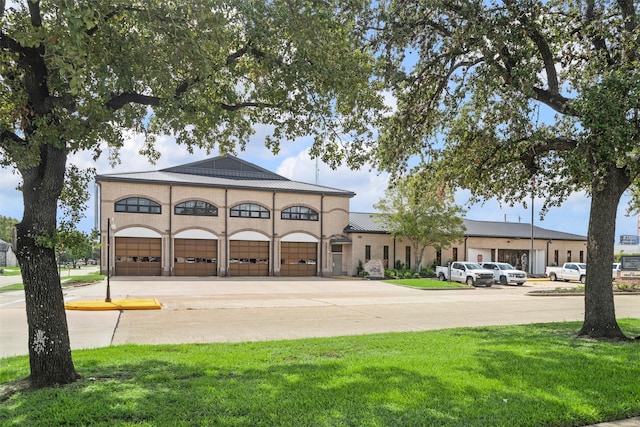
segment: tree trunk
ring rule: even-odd
[[[17,255],[21,268],[25,292],[29,339],[30,373],[31,386],[40,387],[70,383],[80,378],[75,370],[72,358],[62,290],[56,264],[55,249],[51,239],[56,229],[57,203],[63,186],[66,162],[66,151],[50,146],[42,146],[39,165],[29,168],[22,168],[24,210],[23,219],[17,226]]]
[[[424,255],[425,247],[424,247],[417,242],[413,244],[414,256],[414,270],[415,272],[419,272],[421,268],[423,255]]]
[[[588,264],[585,291],[585,314],[583,326],[577,335],[593,338],[616,339],[623,340],[627,338],[621,330],[616,320],[611,272],[614,250],[616,214],[621,195],[629,185],[627,177],[619,169],[611,168],[607,181],[603,188],[594,190],[592,195],[590,215],[588,230],[587,255]]]

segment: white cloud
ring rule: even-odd
[[[2,168],[0,171],[0,181],[2,184],[0,187],[0,215],[7,217],[18,219],[22,218],[23,204],[22,193],[16,189],[21,183],[21,176],[10,169]]]
[[[374,204],[382,198],[387,187],[388,179],[388,174],[380,174],[374,170],[364,167],[359,170],[352,170],[345,166],[332,170],[328,165],[310,158],[307,148],[293,157],[285,158],[275,172],[292,180],[316,184],[316,168],[318,172],[318,185],[345,190],[352,191],[357,194],[350,202],[350,209],[354,212],[372,212]]]

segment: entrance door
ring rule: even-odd
[[[342,269],[342,254],[338,253],[339,254],[333,254],[332,257],[332,264],[333,262],[332,271],[332,275],[337,276],[339,276],[343,274]]]

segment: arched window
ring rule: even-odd
[[[115,204],[115,212],[141,213],[154,214],[161,214],[161,208],[160,204],[148,199],[140,197],[132,197],[117,201]]]
[[[218,208],[215,206],[207,202],[198,200],[190,200],[175,205],[174,210],[175,215],[184,215],[207,216],[218,216]]]
[[[230,210],[230,217],[255,218],[268,219],[270,218],[270,214],[269,210],[260,205],[249,203],[243,203],[232,207]]]
[[[302,206],[293,206],[282,210],[281,215],[281,219],[286,220],[297,220],[314,221],[318,221],[318,212],[310,208]]]

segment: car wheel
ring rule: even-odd
[[[475,286],[474,281],[475,280],[471,277],[467,277],[466,284],[467,282],[467,285],[471,286]]]
[[[580,282],[581,284],[585,284],[586,282],[586,275],[585,277],[584,275],[580,277]]]
[[[551,273],[549,277],[551,281],[556,281],[557,279],[557,277],[555,273]]]
[[[440,281],[446,281],[446,278],[444,274],[443,273],[439,273],[438,277]]]
[[[504,286],[508,284],[507,278],[505,276],[501,276],[500,279],[500,284]]]

